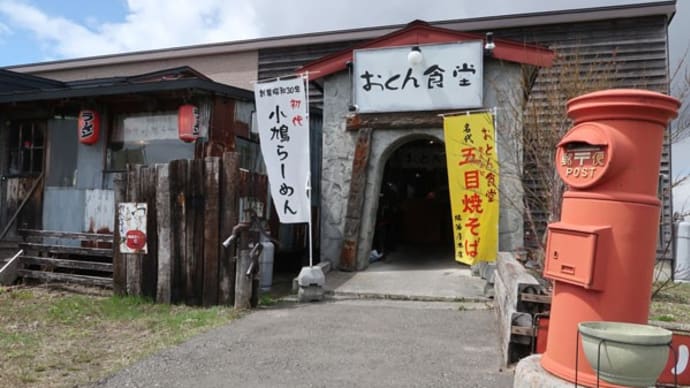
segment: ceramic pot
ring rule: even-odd
[[[640,387],[654,386],[668,360],[669,346],[672,336],[672,332],[662,328],[647,325],[630,323],[601,321],[580,322],[578,326],[582,339],[582,348],[589,363],[596,373],[597,365],[597,357],[599,357],[599,375],[601,379],[610,383],[627,386]]]

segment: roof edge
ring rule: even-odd
[[[353,61],[353,51],[357,49],[411,46],[422,44],[447,43],[462,41],[485,41],[485,36],[481,34],[463,32],[431,26],[426,22],[415,20],[402,29],[346,49],[334,53],[316,60],[297,69],[295,73],[314,73],[313,81],[346,69],[349,63]],[[495,47],[489,55],[494,58],[523,64],[544,67],[551,67],[555,54],[545,47],[502,39],[494,39]]]
[[[372,39],[405,27],[407,23],[390,25],[318,32],[225,42],[123,53],[7,66],[5,69],[19,72],[38,73],[135,62],[241,52],[270,48],[280,46],[291,46],[331,42]],[[516,27],[528,25],[543,25],[570,22],[591,21],[615,18],[623,18],[666,14],[670,22],[675,12],[676,0],[667,0],[644,3],[529,13],[513,14],[429,22],[432,26],[466,31]]]

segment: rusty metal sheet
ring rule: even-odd
[[[83,231],[91,233],[112,233],[114,229],[114,190],[103,190],[97,189],[95,190],[85,190],[85,209]]]

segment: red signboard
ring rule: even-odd
[[[658,380],[659,383],[669,384],[673,385],[675,383],[674,378],[674,374],[677,373],[677,386],[686,386],[690,385],[690,366],[688,362],[690,355],[690,332],[683,332],[672,330],[674,331],[671,345],[672,349],[669,354],[669,359],[663,371]]]

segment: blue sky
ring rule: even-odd
[[[356,0],[340,1],[304,0],[20,0],[0,0],[0,67],[39,62],[225,41],[379,25],[406,23],[414,19],[431,20],[455,19],[494,15],[613,5],[625,3],[647,3],[655,0],[486,0],[479,2],[460,0]],[[686,51],[690,37],[690,0],[678,0],[676,16],[669,27],[671,64],[672,69]],[[673,170],[675,176],[690,173],[690,140],[673,147]],[[690,207],[690,182],[674,191],[675,208]]]
[[[0,66],[3,66],[65,58],[60,53],[50,50],[50,41],[40,37],[25,24],[14,20],[6,14],[9,10],[0,12]],[[73,0],[64,1],[42,0],[27,2],[17,2],[31,5],[44,12],[47,17],[55,19],[60,17],[70,19],[76,24],[82,24],[91,29],[97,29],[100,24],[119,21],[125,19],[127,12],[127,5],[124,0],[114,1],[109,0],[103,1]],[[0,9],[6,9],[7,5],[15,2],[4,2],[0,3]],[[85,48],[85,53],[89,52]]]

